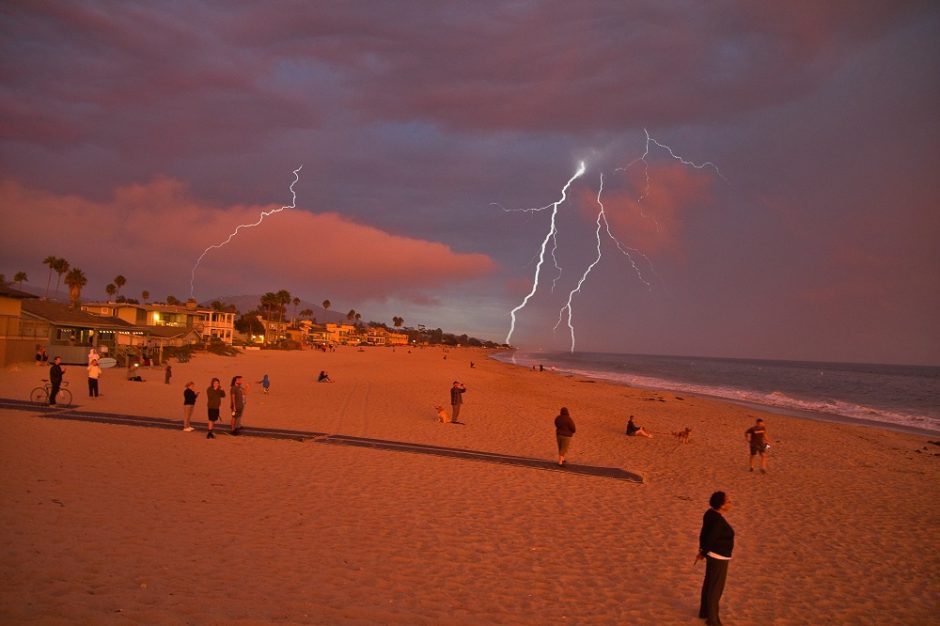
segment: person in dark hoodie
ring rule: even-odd
[[[556,430],[556,438],[558,446],[558,452],[559,456],[558,465],[562,467],[565,463],[565,457],[567,454],[571,440],[576,431],[576,427],[570,415],[567,407],[561,407],[559,415],[555,418],[554,422]]]
[[[226,395],[224,389],[221,388],[221,381],[217,378],[212,378],[210,386],[206,391],[207,401],[208,426],[207,439],[214,439],[213,429],[215,422],[219,420],[221,403],[222,399]]]
[[[723,491],[717,491],[712,494],[709,501],[710,508],[705,512],[699,538],[699,550],[695,558],[695,562],[706,559],[706,571],[701,592],[699,618],[705,619],[708,626],[720,626],[719,603],[725,584],[729,562],[731,558],[734,545],[734,530],[723,516],[731,507],[731,500]]]

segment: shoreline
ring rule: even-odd
[[[659,391],[711,399],[777,415],[824,422],[855,425],[914,435],[940,438],[940,429],[936,430],[898,423],[869,419],[836,413],[795,408],[700,392],[681,389],[669,385],[667,380],[663,386],[637,385],[601,376],[593,376],[582,371],[573,371],[552,366],[556,369],[545,368],[545,372],[585,377],[596,381],[628,388],[650,391]],[[497,354],[492,354],[489,358],[509,366],[527,369],[529,366],[500,359]],[[735,361],[742,359],[728,359]]]

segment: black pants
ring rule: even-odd
[[[49,400],[50,405],[54,405],[56,402],[56,397],[60,389],[61,382],[52,382],[50,391]]]
[[[88,379],[89,397],[98,397],[98,379],[89,377]]]
[[[699,617],[707,620],[707,624],[715,626],[721,623],[719,617],[719,603],[725,584],[729,561],[706,556],[706,572],[702,587]]]

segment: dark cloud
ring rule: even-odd
[[[566,343],[553,333],[558,301],[595,256],[596,192],[603,171],[610,229],[649,266],[650,290],[620,253],[606,255],[577,301],[585,349],[869,360],[940,361],[940,340],[930,314],[938,308],[935,206],[940,195],[933,171],[940,143],[935,107],[940,90],[936,77],[938,10],[929,2],[859,2],[795,3],[527,2],[480,3],[280,3],[6,2],[0,10],[0,159],[5,227],[0,236],[0,271],[42,274],[41,258],[71,255],[101,290],[116,266],[152,290],[185,295],[192,255],[257,209],[289,202],[290,171],[303,163],[296,210],[246,236],[244,244],[207,258],[204,281],[208,296],[254,289],[329,290],[345,298],[414,305],[425,315],[470,324],[498,336],[507,330],[508,312],[531,288],[535,255],[547,229],[547,215],[502,211],[551,203],[582,159],[589,169],[559,213],[559,259],[565,270],[555,294],[538,292],[518,336],[545,345]],[[646,164],[615,172],[645,153],[644,129],[688,159],[719,163],[725,176],[683,166],[662,149],[650,149]]]

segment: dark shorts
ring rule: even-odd
[[[765,454],[766,448],[766,444],[753,444],[753,442],[750,446],[750,454],[752,455]]]
[[[219,414],[220,408],[207,408],[209,421],[216,422],[219,418]]]

